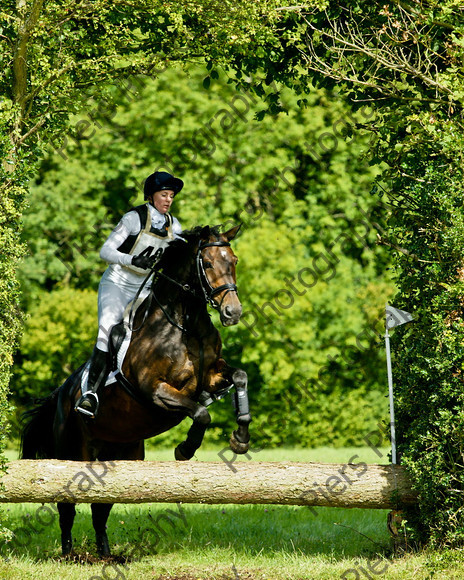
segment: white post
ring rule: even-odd
[[[389,391],[390,411],[391,436],[392,446],[392,464],[396,464],[396,446],[395,423],[394,408],[393,385],[390,346],[390,339],[388,330],[397,326],[413,321],[414,317],[410,313],[393,307],[386,304],[386,324],[385,337],[386,347],[387,367]]]
[[[392,369],[391,362],[390,343],[390,339],[388,331],[388,327],[386,327],[385,336],[386,349],[387,367],[388,381],[389,391],[390,413],[391,434],[392,450],[392,464],[396,464],[396,445],[395,424],[394,407],[393,388]]]

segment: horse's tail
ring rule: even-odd
[[[57,388],[52,394],[45,398],[36,400],[39,406],[25,412],[22,416],[22,423],[21,446],[20,457],[23,459],[34,459],[53,458],[54,454],[54,440],[53,427],[54,419],[57,408],[58,396],[60,388]]]
[[[46,459],[57,458],[58,448],[62,449],[66,442],[66,435],[63,430],[67,420],[67,414],[63,407],[63,398],[71,397],[80,384],[81,377],[85,364],[83,364],[59,387],[54,390],[49,396],[36,401],[38,406],[24,413],[21,420],[22,426],[20,458],[25,459]],[[57,417],[57,435],[54,430],[55,417]]]

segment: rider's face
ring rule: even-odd
[[[169,211],[173,201],[175,194],[173,190],[162,190],[154,193],[152,197],[154,207],[161,213],[164,214]]]

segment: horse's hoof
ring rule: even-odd
[[[63,541],[62,542],[62,554],[63,556],[67,556],[71,554],[73,549],[73,547],[72,540],[65,540]]]
[[[185,457],[180,450],[180,443],[175,449],[175,460],[180,461],[188,461],[190,458]]]
[[[100,557],[105,558],[110,557],[111,553],[107,536],[101,536],[96,539],[97,548],[97,552]]]
[[[235,432],[233,432],[229,441],[230,447],[233,452],[237,454],[245,454],[249,449],[249,442],[243,443],[238,440],[235,435]]]

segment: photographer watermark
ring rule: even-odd
[[[373,340],[381,338],[384,322],[383,315],[372,323],[368,325],[354,336],[355,344],[343,346],[336,355],[327,355],[327,362],[319,368],[317,376],[304,379],[299,378],[294,381],[295,390],[293,396],[298,395],[298,403],[307,402],[316,402],[318,391],[331,387],[325,377],[330,375],[329,371],[331,363],[338,359],[342,360],[347,364],[352,364],[349,355],[349,351],[364,352],[370,349],[369,343]],[[286,429],[290,422],[290,417],[276,413],[269,415],[265,425],[253,428],[254,432],[258,434],[264,445],[272,443],[273,437],[272,431],[273,427],[281,431]],[[238,472],[234,464],[238,458],[237,454],[228,447],[225,447],[218,452],[219,457],[233,473]],[[295,400],[287,390],[282,390],[282,401],[286,401],[290,408],[294,408]],[[252,448],[242,456],[249,461],[253,458],[251,454],[259,453],[264,447]],[[366,443],[374,449],[378,448],[368,439],[369,435],[375,435],[379,431],[374,431],[366,437]],[[362,344],[365,340],[369,345]],[[360,371],[365,375],[364,369]]]
[[[99,130],[103,129],[104,125],[109,124],[116,114],[118,105],[128,102],[134,101],[139,96],[140,92],[146,85],[151,74],[158,76],[167,70],[167,66],[158,69],[156,65],[152,65],[148,70],[146,74],[135,75],[129,76],[125,79],[118,79],[111,84],[119,94],[119,100],[117,103],[101,98],[97,101],[93,96],[89,97],[88,103],[80,117],[67,131],[63,131],[61,135],[50,142],[49,153],[58,155],[66,162],[69,158],[67,150],[70,144],[70,140],[77,144],[83,139],[88,140],[92,138]]]
[[[321,496],[328,501],[344,493],[358,480],[368,471],[367,463],[363,462],[354,463],[354,460],[358,459],[359,455],[355,454],[344,464],[338,469],[338,475],[331,475],[322,483],[314,481],[311,488],[301,492],[300,497],[302,500],[314,502]],[[380,449],[380,445],[388,439],[388,428],[378,423],[378,428],[368,433],[363,440],[376,455],[379,458],[383,458],[384,454]],[[306,506],[315,517],[319,514],[313,506],[307,505]]]
[[[348,569],[339,577],[344,580],[362,580],[365,578],[372,580],[377,576],[384,574],[388,569],[392,562],[386,558],[379,558],[373,561],[368,561],[364,566],[359,563],[355,563],[355,568]]]
[[[272,298],[260,305],[252,303],[254,309],[243,312],[240,321],[256,339],[260,337],[259,327],[265,324],[271,324],[275,318],[282,316],[283,312],[293,307],[296,301],[296,297],[303,297],[308,290],[313,288],[321,281],[327,283],[335,277],[340,258],[337,254],[343,252],[346,244],[359,245],[363,248],[369,250],[373,249],[368,239],[369,234],[373,231],[377,232],[384,231],[372,215],[382,204],[372,207],[369,214],[358,206],[359,211],[363,214],[362,218],[354,220],[349,224],[350,228],[348,233],[342,232],[323,250],[312,257],[311,265],[302,267],[292,276],[283,278],[284,286],[275,292]],[[356,226],[360,226],[364,229],[361,233],[356,230]]]

